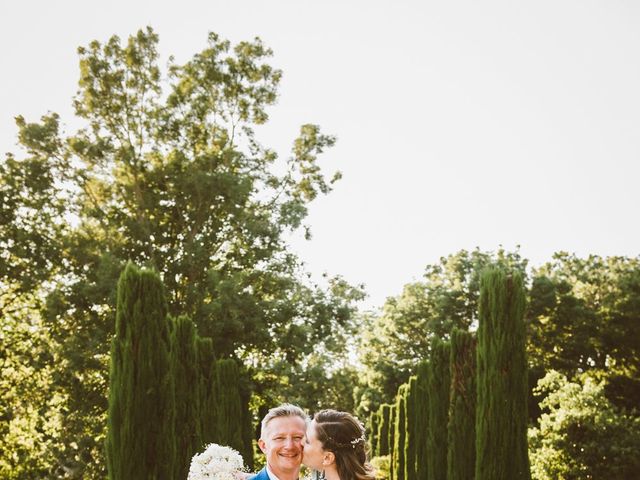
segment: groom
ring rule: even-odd
[[[265,467],[249,480],[297,480],[299,476],[308,417],[300,407],[289,404],[284,404],[269,410],[261,423],[261,434],[257,444],[266,456],[267,463]]]

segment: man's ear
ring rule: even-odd
[[[322,465],[324,466],[328,466],[334,463],[335,463],[335,455],[333,452],[329,451],[324,453]]]
[[[261,437],[258,441],[258,444],[261,451],[266,454],[266,444],[262,438]]]

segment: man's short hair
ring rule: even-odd
[[[264,435],[264,433],[269,422],[275,418],[282,417],[287,417],[298,416],[307,424],[309,420],[308,415],[301,408],[296,405],[290,404],[287,403],[270,409],[262,420],[261,423],[261,439]]]

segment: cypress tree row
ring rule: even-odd
[[[128,264],[120,277],[118,284],[115,334],[111,346],[109,403],[106,445],[107,463],[109,478],[113,480],[146,479],[173,479],[175,450],[174,443],[174,388],[171,367],[170,342],[170,330],[162,284],[157,274],[148,270],[139,270],[133,264]]]
[[[405,443],[406,439],[406,393],[407,385],[405,384],[399,387],[398,393],[396,399],[396,418],[394,424],[395,429],[394,438],[393,473],[392,480],[405,480],[405,475],[406,447]]]
[[[450,375],[450,344],[436,338],[432,346],[427,383],[429,395],[428,410],[428,426],[426,447],[428,476],[428,480],[447,480],[447,434],[449,403]]]
[[[417,423],[416,419],[417,381],[417,377],[413,376],[408,381],[406,392],[406,416],[405,457],[405,480],[416,480],[417,476],[416,455],[416,443]]]
[[[172,334],[172,361],[175,391],[175,423],[176,457],[174,478],[183,479],[187,477],[192,456],[201,448],[200,398],[200,390],[201,379],[198,358],[198,346],[195,324],[187,317],[182,316],[175,319]]]
[[[428,470],[427,466],[428,462],[427,455],[427,436],[429,428],[428,423],[428,410],[429,404],[428,377],[430,369],[428,361],[423,361],[418,364],[416,379],[416,399],[415,403],[416,417],[415,439],[416,449],[416,472],[418,480],[428,480]]]
[[[379,416],[378,412],[371,412],[369,419],[369,431],[370,455],[371,457],[378,456],[377,449],[377,444],[379,425]]]
[[[525,325],[523,319],[525,300],[522,275],[518,272],[508,272],[501,268],[495,267],[482,272],[480,288],[478,343],[477,352],[477,398],[476,427],[477,433],[476,480],[530,480],[530,473],[527,448],[527,370],[525,350]]]
[[[200,422],[201,442],[200,448],[207,444],[216,442],[217,429],[216,412],[217,414],[216,395],[216,388],[218,383],[216,366],[212,339],[197,337],[199,376],[199,393],[200,413],[199,418]]]
[[[458,329],[454,329],[451,336],[451,355],[450,359],[451,371],[451,396],[449,410],[448,441],[448,480],[473,480],[475,473],[475,441],[476,435],[475,426],[476,404],[476,341],[472,333]]]
[[[233,448],[242,454],[246,454],[246,449],[244,443],[242,423],[243,424],[244,413],[242,407],[243,404],[239,387],[239,381],[240,375],[237,363],[232,359],[220,359],[216,363],[218,382],[216,389],[217,417],[217,429],[216,442]],[[243,457],[245,462],[250,459]]]
[[[389,437],[390,415],[391,405],[387,404],[380,405],[379,414],[379,425],[376,451],[378,456],[389,455]]]
[[[116,330],[111,347],[109,405],[105,446],[110,480],[186,478],[192,456],[207,443],[215,442],[233,447],[242,454],[249,469],[253,464],[252,421],[249,407],[250,389],[241,382],[243,378],[235,361],[230,359],[216,362],[211,339],[198,337],[194,324],[187,317],[169,318],[162,284],[157,274],[128,264],[118,281]]]

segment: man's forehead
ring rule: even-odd
[[[268,422],[266,429],[268,433],[268,436],[272,437],[281,434],[302,433],[304,434],[306,430],[306,422],[301,418],[297,416],[289,416],[285,417],[277,417]]]

